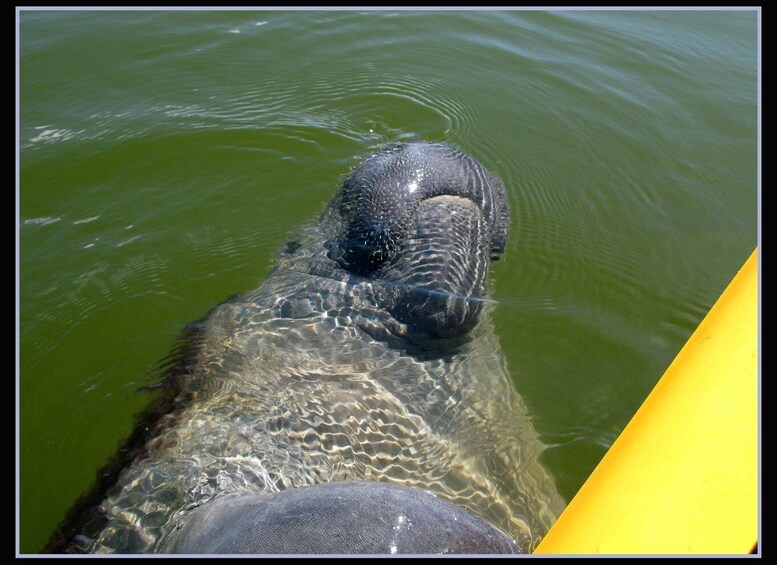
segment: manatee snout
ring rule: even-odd
[[[327,222],[338,227],[328,243],[329,255],[343,270],[381,282],[387,287],[385,308],[397,319],[419,332],[437,337],[446,337],[466,332],[475,320],[487,292],[486,279],[490,262],[503,251],[510,225],[510,214],[503,183],[469,155],[443,144],[416,142],[394,145],[367,158],[349,175],[327,210]]]

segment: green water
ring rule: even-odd
[[[505,258],[494,266],[495,324],[518,390],[532,410],[536,427],[550,447],[544,460],[569,501],[758,242],[758,11],[431,11],[427,12],[337,11],[24,11],[19,14],[18,387],[19,552],[36,552],[131,427],[132,417],[151,397],[138,390],[172,346],[180,329],[232,294],[259,287],[287,233],[316,216],[357,157],[388,142],[417,137],[450,143],[472,154],[506,183],[513,211],[513,229]]]

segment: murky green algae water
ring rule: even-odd
[[[679,11],[47,11],[19,12],[18,387],[19,550],[36,553],[67,510],[130,429],[133,414],[147,403],[151,393],[138,391],[171,348],[180,329],[232,294],[259,287],[287,233],[317,216],[357,157],[389,142],[414,138],[446,142],[469,152],[506,183],[515,219],[506,255],[493,269],[496,327],[517,388],[533,412],[536,427],[550,447],[544,458],[566,499],[572,497],[758,242],[758,12],[751,10]]]

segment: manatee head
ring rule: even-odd
[[[418,331],[439,337],[459,335],[467,331],[475,320],[487,293],[486,283],[490,262],[498,257],[504,249],[510,226],[510,213],[503,183],[469,155],[442,144],[415,142],[396,144],[370,156],[358,165],[345,180],[340,190],[325,211],[321,221],[332,231],[327,246],[329,257],[345,271],[374,280],[383,287],[382,304],[394,317]]]

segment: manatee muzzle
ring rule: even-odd
[[[444,337],[465,333],[475,319],[486,294],[486,280],[490,262],[503,251],[510,225],[510,215],[504,187],[501,181],[470,156],[443,144],[417,142],[397,144],[367,158],[347,177],[327,212],[337,218],[338,230],[328,243],[329,257],[349,272],[379,281],[387,288],[385,306],[397,319],[424,333]]]

